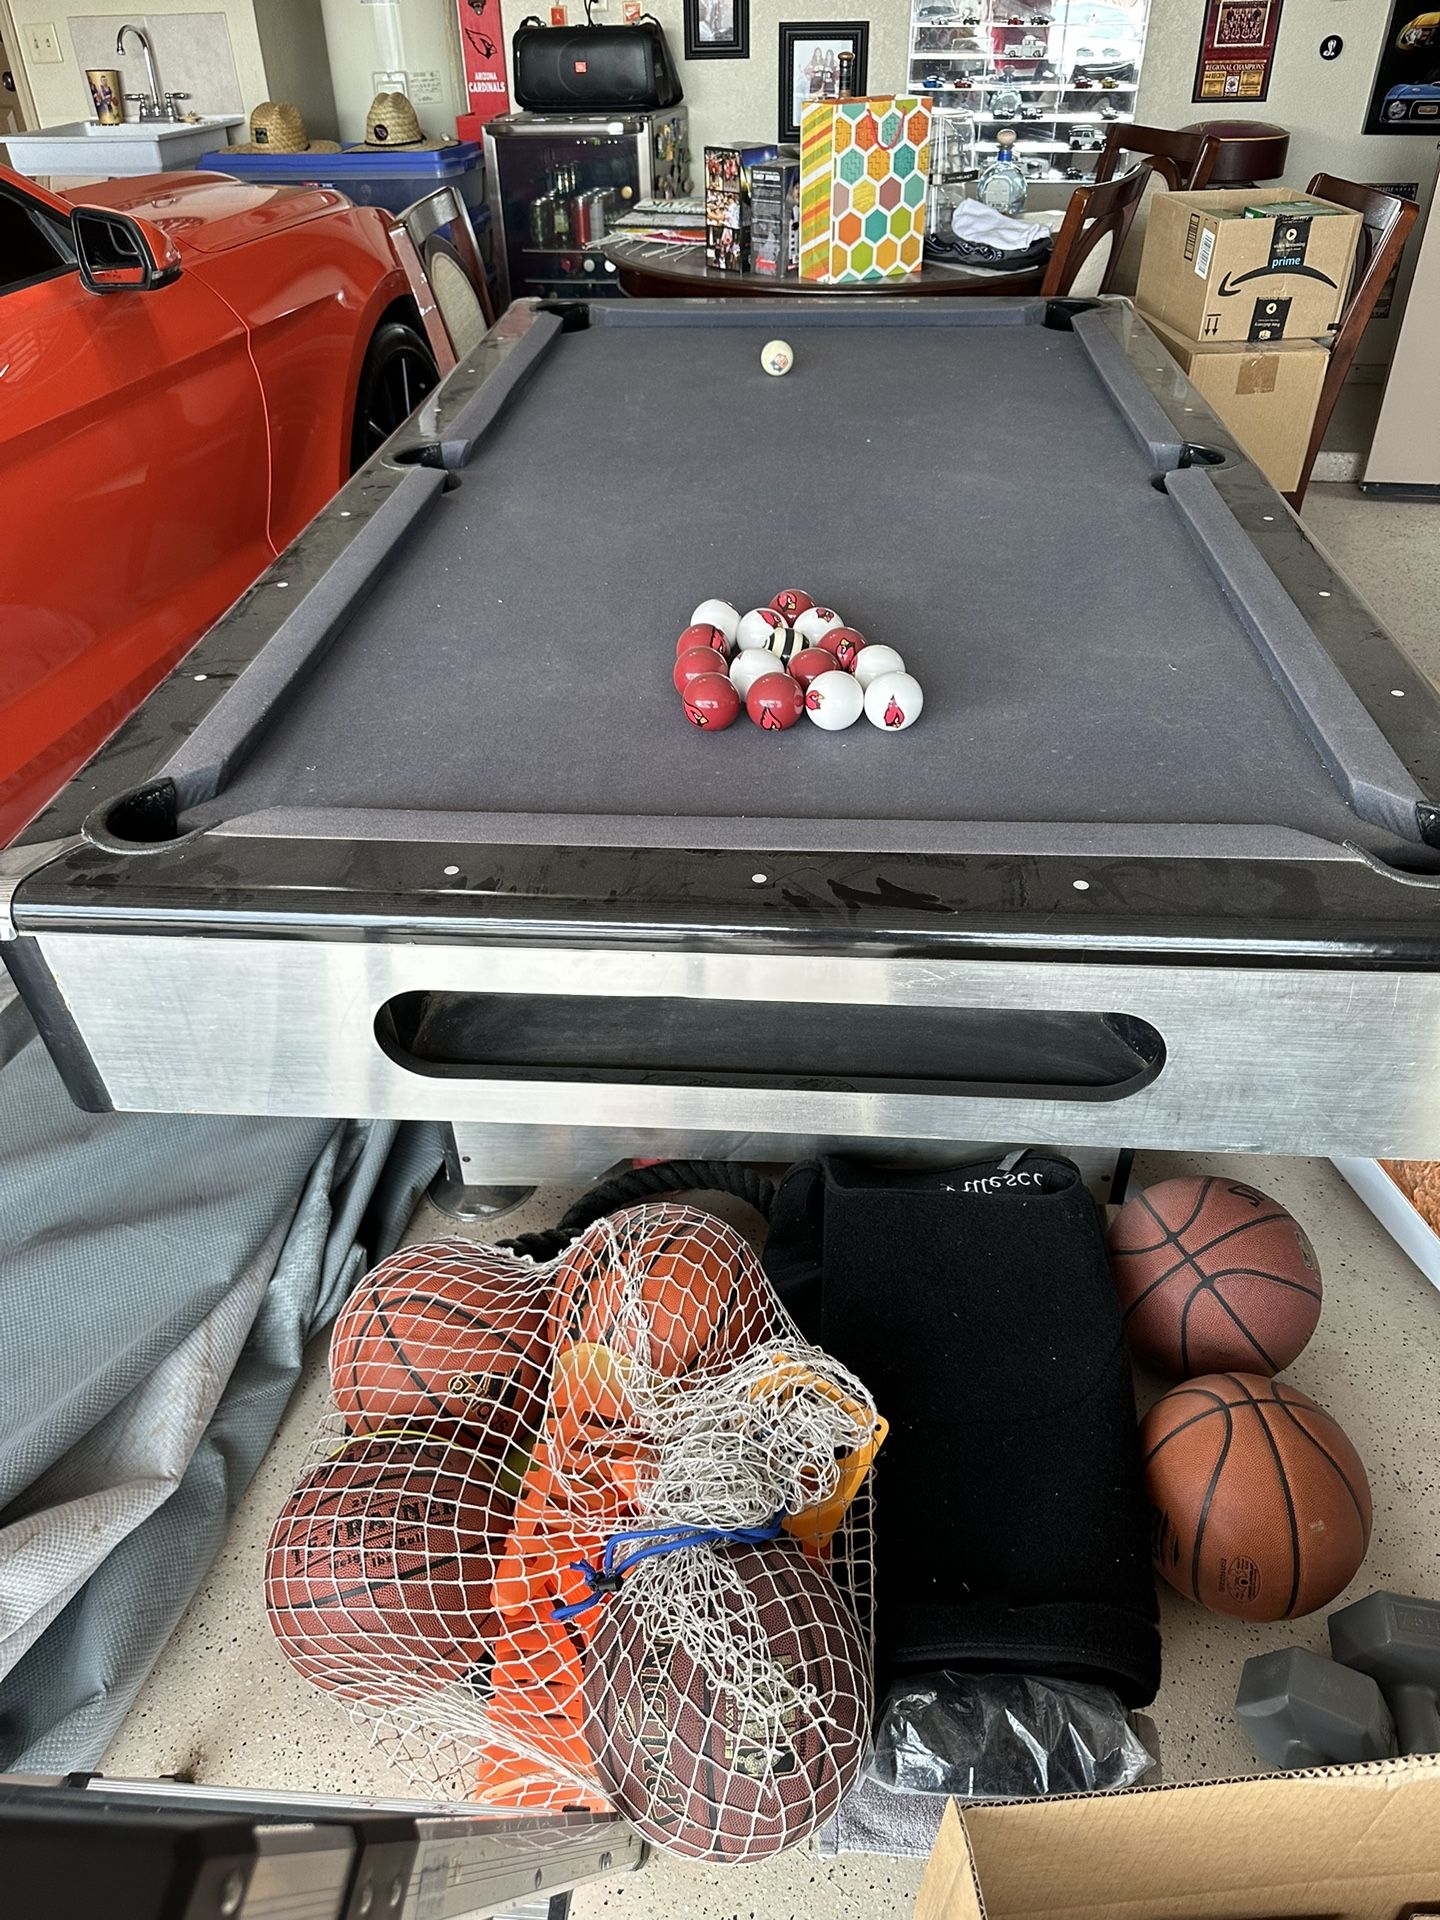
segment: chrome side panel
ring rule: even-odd
[[[420,1118],[477,1126],[509,1145],[475,1177],[515,1179],[577,1171],[633,1153],[783,1158],[821,1146],[881,1151],[1002,1140],[1351,1156],[1440,1156],[1440,976],[1419,973],[773,955],[181,937],[47,932],[36,940],[114,1104],[118,1109]],[[376,1013],[391,996],[416,990],[692,998],[702,1047],[706,1001],[750,998],[834,1006],[837,1069],[843,1072],[847,1004],[1119,1012],[1146,1019],[1162,1033],[1168,1056],[1154,1079],[1117,1099],[765,1087],[428,1076],[391,1059],[374,1037]]]

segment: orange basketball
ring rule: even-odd
[[[1121,1207],[1108,1234],[1111,1260],[1126,1336],[1133,1350],[1161,1371],[1178,1378],[1230,1370],[1274,1375],[1290,1364],[1305,1347],[1319,1320],[1322,1292],[1318,1264],[1306,1235],[1285,1207],[1243,1183],[1208,1177],[1170,1179],[1147,1189]]]
[[[1299,1390],[1270,1377],[1229,1373],[1195,1379],[1169,1390],[1146,1415],[1139,1429],[1147,1490],[1152,1509],[1152,1552],[1156,1569],[1174,1588],[1213,1610],[1254,1622],[1299,1617],[1324,1606],[1348,1584],[1360,1567],[1371,1536],[1371,1497],[1363,1465],[1346,1435],[1331,1416]]]
[[[463,1432],[488,1452],[501,1453],[539,1429],[549,1362],[551,1284],[547,1274],[516,1258],[460,1240],[404,1248],[373,1269],[352,1294],[334,1325],[330,1350],[330,1375],[335,1402],[352,1433],[419,1426],[443,1439]]]
[[[394,1701],[433,1691],[483,1665],[500,1628],[492,1603],[496,1568],[507,1539],[514,1500],[498,1489],[492,1464],[465,1447],[363,1438],[309,1472],[285,1503],[265,1551],[265,1593],[270,1625],[291,1665],[317,1686],[357,1699]]]
[[[557,1288],[565,1302],[562,1340],[632,1352],[641,1339],[651,1368],[673,1377],[744,1353],[775,1326],[778,1303],[752,1249],[730,1225],[700,1210],[667,1202],[632,1207],[595,1224],[564,1254]]]

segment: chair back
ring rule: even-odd
[[[1137,156],[1160,177],[1171,191],[1200,190],[1209,182],[1222,144],[1217,138],[1195,131],[1183,131],[1119,122],[1110,125],[1093,180],[1098,183],[1114,178],[1122,154]]]
[[[420,257],[453,350],[460,358],[470,352],[495,318],[487,276],[466,204],[456,186],[447,185],[415,202],[399,216],[401,224]]]
[[[1110,292],[1124,245],[1150,176],[1150,168],[1142,165],[1117,178],[1077,188],[1068,205],[1041,288],[1042,298],[1069,294],[1086,259],[1108,238],[1110,249],[1099,292]]]
[[[1331,345],[1326,373],[1303,467],[1296,488],[1284,496],[1295,509],[1302,504],[1321,443],[1378,297],[1399,259],[1418,214],[1417,204],[1380,190],[1322,173],[1311,178],[1308,193],[1360,213],[1362,224],[1352,278]]]

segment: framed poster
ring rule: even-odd
[[[749,55],[749,0],[683,0],[684,53],[685,59],[744,59]]]
[[[1440,136],[1440,12],[1425,8],[1423,0],[1392,0],[1362,132],[1366,134],[1417,134],[1434,139]]]
[[[1266,100],[1283,0],[1206,0],[1205,11],[1192,100],[1206,103],[1257,102]]]
[[[853,87],[856,95],[863,95],[867,89],[868,23],[781,22],[779,28],[779,141],[798,142],[800,113],[805,104],[839,97],[839,55],[848,52],[853,56]]]

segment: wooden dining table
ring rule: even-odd
[[[713,268],[706,263],[704,244],[682,245],[611,235],[602,244],[607,260],[613,264],[625,294],[648,299],[683,298],[865,295],[980,296],[1034,295],[1039,292],[1045,269],[1044,262],[1018,271],[944,266],[926,263],[914,274],[857,283],[804,281],[794,272],[770,275]]]

